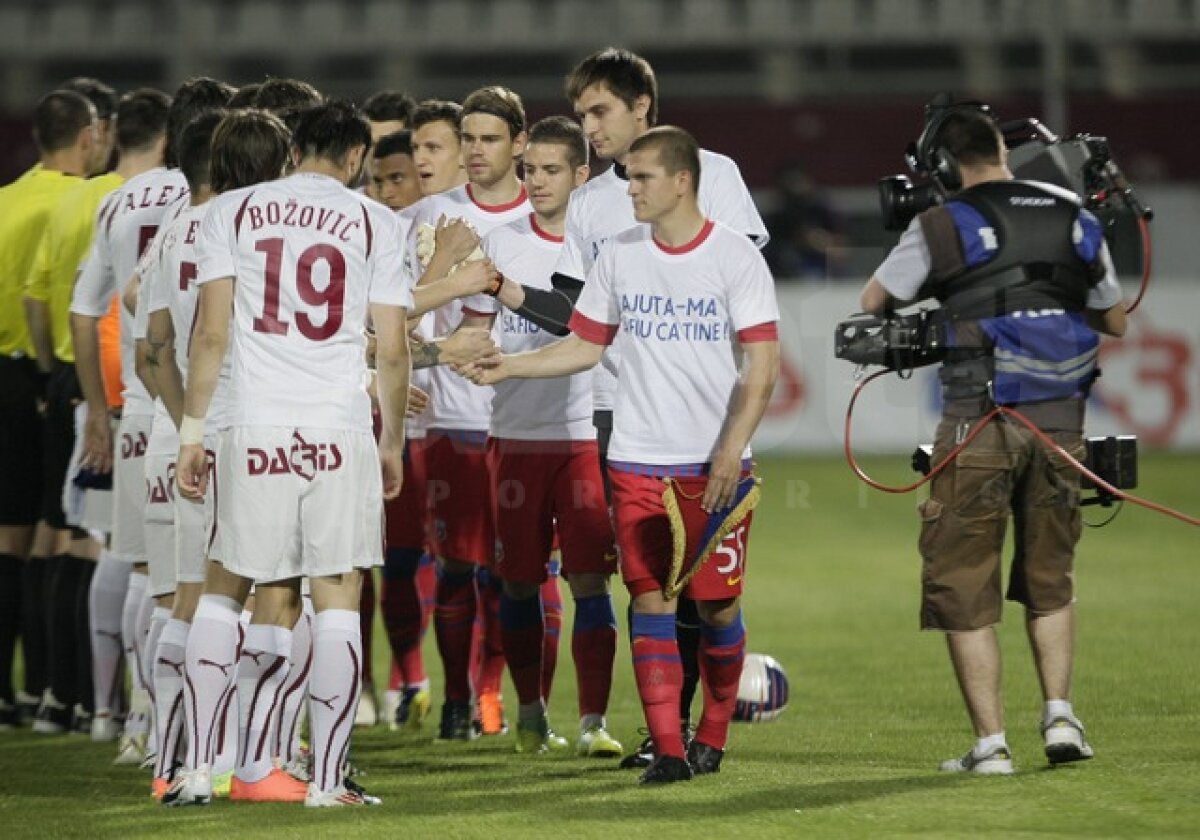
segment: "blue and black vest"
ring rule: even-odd
[[[986,397],[997,404],[1014,405],[1085,396],[1097,374],[1098,335],[1086,324],[1083,313],[1089,289],[1103,276],[1101,224],[1068,193],[1023,181],[992,181],[964,190],[940,207],[929,210],[918,217],[932,257],[932,271],[919,297],[937,297],[945,317],[947,360],[939,374],[946,402]]]

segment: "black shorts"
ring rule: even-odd
[[[33,359],[0,356],[0,526],[32,526],[38,520],[41,477],[41,419],[37,407],[42,382]]]
[[[82,397],[73,364],[56,361],[50,375],[46,395],[46,408],[43,427],[42,479],[40,515],[51,528],[64,529],[69,528],[62,505],[63,488],[75,442],[75,407]]]

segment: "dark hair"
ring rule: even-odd
[[[208,111],[189,123],[180,133],[178,145],[179,167],[187,180],[192,194],[197,193],[201,187],[210,183],[211,158],[214,133],[226,114],[224,110]]]
[[[460,123],[462,112],[462,106],[453,101],[428,99],[421,102],[413,111],[410,129],[414,132],[425,125],[442,121],[447,122],[458,138],[461,134]]]
[[[1003,140],[992,117],[983,111],[963,109],[955,111],[944,118],[937,130],[936,136],[930,138],[929,150],[945,149],[960,165],[1000,164]]]
[[[331,100],[327,103],[303,111],[293,132],[292,144],[299,150],[301,159],[312,158],[326,159],[340,165],[344,162],[350,150],[359,146],[369,148],[371,144],[370,126],[364,115],[350,102],[343,100]]]
[[[121,96],[116,112],[117,146],[122,152],[146,150],[165,134],[168,117],[172,103],[170,97],[164,92],[150,88],[141,88]]]
[[[468,95],[463,102],[459,125],[467,116],[477,113],[489,114],[504,121],[510,129],[510,138],[514,138],[526,129],[526,117],[521,97],[510,89],[500,86],[489,86],[477,90]]]
[[[676,126],[662,126],[651,129],[636,139],[630,146],[630,152],[646,151],[650,150],[657,151],[660,162],[668,174],[674,174],[684,170],[692,174],[693,191],[698,191],[701,170],[698,142],[686,131]]]
[[[566,78],[565,91],[568,99],[573,105],[588,87],[600,83],[632,110],[636,99],[643,95],[650,97],[647,115],[648,124],[655,125],[658,114],[658,95],[656,77],[649,63],[643,58],[628,50],[610,47],[588,56],[575,67]]]
[[[562,145],[566,149],[568,162],[573,169],[586,164],[588,159],[588,143],[579,124],[565,116],[551,116],[536,122],[529,131],[527,146],[537,143]]]
[[[380,138],[375,144],[372,152],[373,158],[380,159],[397,154],[412,156],[412,144],[411,140],[412,132],[405,128]]]
[[[111,119],[116,112],[118,103],[118,98],[114,88],[95,78],[79,76],[71,78],[62,84],[59,89],[73,91],[81,94],[91,102],[96,110],[98,119],[103,120]]]
[[[294,132],[302,112],[325,102],[325,98],[313,85],[301,80],[290,78],[271,78],[261,84],[254,97],[254,107],[268,111],[281,118],[290,130]]]
[[[403,121],[406,126],[410,125],[413,111],[417,107],[414,98],[405,92],[388,90],[378,92],[369,97],[362,105],[362,110],[368,119],[375,122],[392,121]]]
[[[41,153],[51,153],[72,147],[81,130],[93,124],[96,118],[95,108],[86,97],[79,93],[67,90],[55,90],[42,97],[35,106],[33,117],[33,138]]]
[[[237,88],[235,92],[227,104],[228,109],[240,109],[253,107],[255,98],[258,92],[261,87],[261,83],[249,83]]]
[[[175,147],[179,133],[193,120],[205,112],[226,107],[235,90],[230,84],[207,77],[193,77],[182,83],[175,93],[167,123],[167,145],[164,159],[168,166],[177,166]]]
[[[279,118],[265,110],[245,109],[228,113],[216,127],[212,138],[210,172],[210,181],[213,191],[219,193],[276,179],[280,176],[288,159],[289,147],[289,131]]]

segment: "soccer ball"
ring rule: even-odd
[[[781,665],[773,658],[765,654],[749,653],[745,655],[733,718],[738,721],[749,722],[764,722],[773,720],[780,716],[787,707],[789,695],[789,681]]]

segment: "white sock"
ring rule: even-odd
[[[184,728],[183,724],[185,717],[183,698],[185,679],[184,670],[187,638],[191,624],[171,617],[165,624],[159,638],[152,672],[155,689],[155,721],[159,747],[156,760],[155,773],[156,778],[168,778],[178,753]]]
[[[130,676],[131,696],[129,704],[130,711],[124,729],[126,735],[145,733],[148,723],[142,710],[148,705],[148,700],[143,682],[138,655],[139,645],[139,616],[145,600],[145,593],[148,583],[147,574],[131,570],[127,590],[122,608],[121,629],[126,668]]]
[[[219,724],[214,732],[215,744],[215,754],[212,766],[212,772],[214,776],[232,772],[235,766],[237,757],[238,705],[236,682],[229,692],[229,698],[221,715]]]
[[[272,720],[274,729],[273,754],[286,764],[299,755],[301,725],[305,711],[312,665],[313,620],[314,616],[311,598],[303,597],[303,611],[292,631],[292,643],[289,658],[290,667]]]
[[[123,607],[129,587],[130,564],[115,559],[105,548],[100,554],[89,592],[89,626],[91,641],[94,695],[93,700],[96,713],[115,713],[121,709],[120,679],[123,650],[122,631]]]
[[[293,634],[289,629],[273,625],[251,624],[246,631],[238,664],[239,748],[236,776],[244,782],[256,782],[266,777],[272,768],[271,716],[276,707],[279,693],[288,673],[288,661]]]
[[[317,613],[314,624],[314,657],[311,682],[309,687],[311,740],[314,760],[313,782],[323,792],[332,791],[342,783],[342,767],[348,747],[361,689],[362,671],[361,635],[358,611],[330,609]]]
[[[974,755],[978,758],[987,754],[997,748],[1003,748],[1007,749],[1006,735],[1002,730],[1001,732],[986,736],[978,739],[974,748]]]
[[[218,738],[217,732],[229,703],[235,683],[239,634],[238,618],[240,607],[235,601],[226,597],[206,594],[200,598],[187,639],[185,671],[187,675],[184,700],[193,716],[188,738],[187,766],[192,768],[214,764]]]
[[[144,677],[147,681],[147,689],[150,696],[152,715],[151,726],[148,731],[147,751],[152,754],[157,753],[161,733],[157,715],[154,676],[155,659],[160,636],[171,616],[171,609],[155,605],[152,611],[151,618],[142,654],[143,658],[142,665]]]
[[[1064,717],[1073,721],[1078,722],[1073,710],[1072,703],[1067,700],[1056,700],[1047,700],[1044,705],[1043,718],[1043,723],[1048,724],[1056,718]]]

